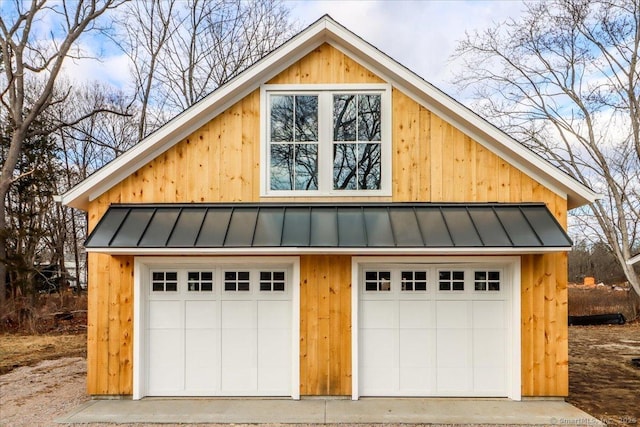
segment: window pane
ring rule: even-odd
[[[439,274],[439,279],[442,280],[450,280],[451,276],[451,272],[449,271],[440,271]]]
[[[458,291],[463,291],[464,289],[464,282],[453,282],[453,290]]]
[[[271,280],[271,272],[266,272],[262,271],[261,273],[260,271],[260,280],[266,281]]]
[[[475,280],[486,280],[486,272],[482,271],[476,271],[475,274]]]
[[[212,291],[213,287],[211,282],[203,282],[201,285],[201,291]]]
[[[273,285],[273,290],[276,291],[285,291],[285,283],[283,282],[275,282]]]
[[[500,272],[498,271],[489,271],[488,274],[489,280],[495,281],[499,281],[500,279]]]
[[[426,271],[418,271],[416,272],[415,273],[415,280],[422,280],[422,281],[426,280]]]
[[[251,274],[247,271],[240,271],[242,272],[238,272],[238,280],[249,280],[249,274]]]
[[[250,287],[249,282],[239,282],[238,285],[238,291],[249,291],[250,289]]]
[[[232,271],[228,271],[226,272],[225,273],[225,280],[235,280],[236,278],[236,273]]]
[[[293,141],[293,96],[275,95],[271,97],[271,141],[277,142],[288,141]]]
[[[195,281],[199,280],[199,273],[197,272],[188,272],[188,280],[191,281]]]
[[[295,190],[318,190],[318,144],[295,144]]]
[[[152,276],[152,280],[157,281],[163,281],[164,279],[164,273],[162,272],[153,272]]]
[[[294,141],[318,141],[318,100],[317,96],[295,96],[295,119],[296,125],[294,137]]]
[[[446,282],[440,282],[439,285],[439,290],[444,291],[451,290],[451,288],[450,283]]]
[[[261,282],[260,285],[260,291],[271,291],[271,283],[269,282]]]
[[[381,95],[358,95],[358,141],[381,141]]]
[[[166,283],[166,291],[177,291],[177,283],[173,282],[170,282]]]
[[[493,291],[499,291],[500,289],[500,283],[498,282],[489,282],[488,286],[488,290]]]
[[[343,190],[350,190],[357,189],[357,144],[334,144],[334,189]]]
[[[153,291],[155,292],[159,292],[164,291],[164,285],[165,284],[161,283],[154,282],[152,286],[153,286]]]
[[[293,189],[294,173],[294,160],[295,144],[272,144],[270,149],[271,153],[271,178],[270,187],[274,190],[289,190]]]
[[[172,281],[176,281],[177,279],[177,272],[167,272],[166,275],[166,279],[167,281],[171,280]]]
[[[273,274],[273,278],[274,280],[278,280],[283,281],[285,278],[285,273],[283,272],[274,272]]]
[[[464,280],[464,272],[462,271],[454,271],[453,274],[453,279],[456,280]]]
[[[478,291],[482,291],[486,290],[486,283],[484,282],[475,282],[475,290]]]
[[[212,272],[202,272],[201,275],[201,280],[206,281],[211,281],[213,276],[212,277]]]
[[[418,291],[426,291],[427,286],[426,283],[427,282],[415,282],[415,290]]]
[[[333,116],[333,141],[356,141],[356,95],[350,94],[345,95],[334,95]]]
[[[225,282],[225,291],[234,291],[236,290],[236,286],[235,283],[231,282]]]
[[[358,177],[359,189],[381,189],[381,148],[379,143],[373,144],[358,144]]]

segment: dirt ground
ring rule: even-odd
[[[68,413],[81,404],[89,400],[85,393],[86,362],[84,357],[59,357],[66,352],[68,356],[83,356],[85,335],[71,336],[22,336],[0,335],[0,358],[5,366],[25,365],[0,376],[0,426],[55,426],[55,419]],[[570,396],[568,401],[612,426],[640,426],[640,368],[633,367],[630,362],[631,357],[640,357],[640,323],[618,326],[570,327]],[[93,424],[94,427],[107,425]]]
[[[569,328],[570,378],[570,395],[567,401],[611,425],[623,426],[628,425],[640,425],[640,369],[631,364],[631,358],[640,358],[640,321],[632,324],[604,326],[573,326]]]

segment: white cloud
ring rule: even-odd
[[[493,23],[502,21],[510,17],[516,18],[522,13],[523,5],[520,1],[493,0],[489,1],[313,1],[309,2],[297,1],[292,4],[292,15],[305,27],[327,13],[344,26],[424,78],[449,93],[454,92],[448,82],[452,75],[452,69],[455,65],[448,61],[456,46],[456,41],[463,38],[465,31],[487,28]]]
[[[62,72],[71,82],[91,82],[98,81],[110,84],[119,88],[125,89],[129,86],[131,79],[129,70],[130,64],[129,58],[124,54],[115,54],[100,59],[90,58],[77,59],[67,58],[65,61]],[[89,52],[85,46],[84,49],[85,53],[95,55],[95,52]]]

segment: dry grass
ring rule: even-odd
[[[569,315],[574,316],[615,313],[622,313],[628,321],[635,320],[640,312],[640,299],[631,289],[615,290],[608,286],[597,286],[593,288],[585,288],[577,286],[570,286],[568,298],[569,302]]]
[[[45,360],[55,359],[63,357],[86,357],[86,334],[62,335],[22,335],[2,334],[0,337],[0,375],[4,374],[16,368],[24,366],[31,366]]]
[[[37,295],[32,298],[20,296],[9,299],[0,309],[0,333],[38,334],[47,333],[62,333],[85,332],[86,322],[87,294],[76,295],[69,291],[58,293]],[[72,313],[73,321],[63,320],[60,315]]]

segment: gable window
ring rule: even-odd
[[[390,89],[389,85],[338,85],[334,87],[322,85],[268,85],[263,88],[263,134],[266,141],[262,147],[262,195],[286,196],[291,195],[318,196],[352,196],[391,195],[391,136]]]

